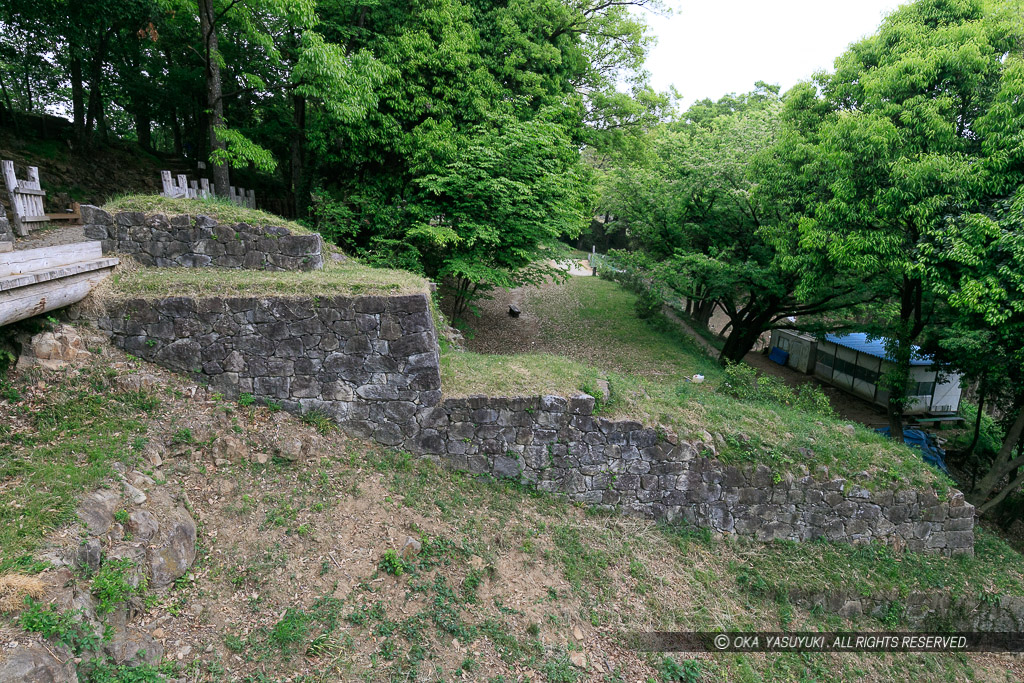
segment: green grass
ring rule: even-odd
[[[428,292],[426,280],[406,271],[372,268],[350,259],[344,262],[327,261],[323,270],[278,272],[212,268],[143,268],[117,273],[93,292],[99,302],[137,298],[160,298],[172,296],[203,297],[221,296],[226,297],[268,296],[291,297],[325,297],[349,295],[395,295]]]
[[[638,318],[634,309],[635,295],[612,282],[596,278],[572,278],[557,295],[538,291],[526,294],[526,305],[541,321],[538,353],[508,356],[487,355],[449,350],[442,355],[442,386],[446,395],[494,394],[502,395],[547,393],[569,395],[582,391],[592,393],[597,377],[608,378],[612,399],[600,410],[604,415],[668,427],[685,439],[706,439],[705,432],[715,436],[718,458],[727,463],[764,463],[779,471],[801,475],[804,467],[813,474],[820,465],[829,468],[829,475],[850,478],[867,471],[867,479],[857,478],[868,488],[907,486],[921,489],[931,487],[944,496],[952,482],[922,461],[920,454],[857,425],[852,438],[843,430],[850,422],[804,411],[814,397],[802,396],[779,384],[758,388],[738,385],[737,380],[750,380],[742,375],[729,375],[688,337],[662,321],[646,322]],[[691,381],[694,374],[704,375],[703,384]]]
[[[287,228],[295,234],[307,235],[315,233],[303,225],[268,212],[239,206],[224,198],[189,199],[164,197],[157,195],[127,194],[112,198],[102,207],[111,214],[122,211],[139,212],[150,215],[160,213],[168,215],[206,215],[222,223],[245,223],[256,226],[271,226]]]
[[[526,354],[511,356],[490,355],[467,352],[448,352],[441,356],[442,385],[445,396],[451,397],[485,393],[491,395],[570,395],[584,391],[583,387],[595,383],[600,374],[595,367],[552,354]]]
[[[134,439],[146,431],[146,420],[153,417],[159,403],[146,393],[117,391],[108,384],[109,378],[97,367],[81,374],[67,376],[60,382],[46,385],[44,397],[38,390],[32,392],[33,399],[19,405],[0,404],[0,412],[14,416],[19,420],[0,425],[0,480],[3,486],[4,505],[0,505],[0,571],[19,566],[49,530],[75,521],[78,496],[96,487],[112,473],[112,462],[135,462],[138,455],[133,449]],[[31,381],[20,384],[22,393],[28,394]],[[14,427],[23,420],[31,429],[25,430]]]
[[[581,646],[591,658],[590,637],[614,639],[630,630],[759,630],[878,629],[901,625],[866,616],[856,622],[791,606],[786,595],[795,589],[852,592],[863,595],[924,590],[966,596],[1024,595],[1024,559],[996,537],[979,530],[973,558],[893,553],[882,546],[714,540],[709,533],[575,507],[523,485],[449,471],[432,462],[340,435],[325,442],[317,462],[258,467],[245,465],[197,480],[214,485],[223,478],[238,484],[239,494],[232,503],[197,502],[202,513],[237,521],[240,529],[262,527],[257,543],[237,544],[227,534],[203,539],[217,549],[178,591],[192,591],[189,599],[214,612],[237,597],[250,607],[223,626],[224,644],[243,675],[263,670],[295,681],[311,673],[326,680],[417,680],[421,678],[487,680],[496,673],[534,671],[551,680],[591,680],[568,659]],[[75,456],[93,443],[111,450],[96,457],[132,460],[130,444],[141,430],[158,428],[170,438],[185,429],[167,421],[189,401],[169,387],[158,405],[151,396],[118,392],[98,357],[90,370],[38,387],[40,376],[20,375],[11,379],[22,400],[7,431],[0,430],[0,462],[6,468],[0,477],[5,504],[0,514],[24,510],[30,492],[21,482],[45,470],[48,477],[31,479],[41,492],[65,491],[70,505],[83,488]],[[731,681],[910,680],[997,680],[1003,661],[984,656],[928,654],[868,655],[815,653],[765,656],[740,654],[701,656],[698,666],[677,656],[673,665],[653,655],[649,665],[654,680],[727,680]],[[73,615],[39,605],[28,609],[22,626],[87,654],[78,668],[81,680],[152,680],[157,667],[118,671],[110,660],[90,663],[92,641],[84,641]],[[400,574],[394,553],[382,568],[389,546],[372,528],[339,545],[331,521],[369,497],[365,513],[423,541],[420,553],[403,561]],[[3,558],[27,552],[28,545],[11,546],[12,531],[31,531],[37,539],[53,521],[2,517]],[[130,593],[122,568],[91,591],[105,593],[114,605]],[[372,562],[352,563],[350,548],[372,548]],[[577,644],[571,633],[574,623],[588,628],[586,645]],[[283,416],[289,427],[314,431],[297,417]],[[341,586],[337,559],[354,575]],[[202,653],[196,659],[212,665],[219,653]],[[613,666],[630,660],[607,654]],[[302,567],[301,585],[290,573]]]

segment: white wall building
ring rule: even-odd
[[[879,379],[892,365],[885,348],[885,340],[858,333],[842,335],[826,334],[823,339],[784,330],[773,330],[769,349],[771,358],[805,374],[812,374],[828,383],[882,407],[887,407],[889,392],[879,385]],[[916,346],[911,366],[910,402],[904,413],[910,415],[933,414],[949,414],[958,412],[961,396],[960,375],[935,367],[933,359],[919,354]]]

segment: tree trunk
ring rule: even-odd
[[[179,111],[177,107],[174,107],[171,112],[171,124],[174,154],[178,158],[184,157],[183,145],[181,127],[179,120]]]
[[[94,123],[103,131],[106,127],[105,122],[102,89],[102,68],[108,43],[109,32],[102,37],[92,58],[90,65],[89,90],[89,97],[85,132],[88,137],[94,129]]]
[[[18,131],[17,119],[6,83],[1,74],[0,75],[0,90],[4,99],[6,115],[5,120],[9,118],[15,131]]]
[[[922,316],[923,294],[923,286],[921,281],[904,276],[901,292],[900,313],[900,326],[895,340],[898,345],[895,351],[894,367],[889,378],[889,397],[887,405],[887,415],[890,428],[890,437],[898,443],[903,443],[903,414],[907,406],[913,346],[924,327]]]
[[[291,190],[294,198],[296,217],[305,216],[308,203],[308,192],[304,192],[305,150],[306,108],[306,98],[300,95],[294,95],[293,100],[294,111],[293,120],[295,128],[291,148]]]
[[[76,141],[81,142],[85,140],[85,109],[82,64],[81,57],[77,55],[70,60],[70,75],[72,95],[72,103],[74,134]]]
[[[141,148],[147,151],[152,151],[151,121],[148,108],[148,104],[142,104],[135,113],[134,118],[136,131],[138,142]]]
[[[719,357],[719,361],[723,366],[731,362],[739,362],[752,350],[760,336],[768,327],[772,317],[771,312],[763,312],[753,313],[746,311],[731,319],[732,332],[726,340]]]
[[[211,154],[210,162],[212,169],[214,191],[217,196],[228,197],[230,183],[228,164],[222,160],[215,162],[213,157],[217,152],[226,150],[226,143],[218,139],[217,130],[224,126],[221,67],[215,21],[216,17],[212,0],[198,0],[201,30],[203,36],[206,55],[206,82],[207,104],[209,111],[208,131]]]
[[[1020,406],[1015,421],[1007,432],[999,452],[996,456],[990,469],[966,498],[978,508],[978,513],[982,514],[1000,502],[1014,489],[1019,486],[1023,478],[1019,477],[1012,482],[991,500],[987,500],[989,496],[1003,478],[1010,472],[1023,465],[1020,459],[1010,460],[1012,453],[1024,433],[1024,406]]]
[[[979,396],[973,438],[966,451],[965,456],[965,461],[973,455],[980,438],[980,432],[987,389],[986,382],[987,378],[987,374],[982,374],[979,383]]]

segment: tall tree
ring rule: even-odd
[[[817,77],[825,100],[832,110],[821,127],[818,149],[819,169],[827,183],[827,194],[799,224],[802,243],[824,245],[836,266],[871,280],[888,293],[889,305],[876,308],[867,330],[887,338],[895,369],[885,377],[888,393],[888,415],[893,438],[902,439],[902,414],[909,401],[910,363],[914,347],[928,323],[935,302],[930,298],[927,269],[920,259],[921,247],[948,216],[971,208],[1002,184],[1001,176],[983,162],[988,154],[981,131],[1008,69],[1008,57],[1021,47],[1020,11],[1004,12],[1010,4],[977,0],[919,0],[887,16],[878,33],[853,45],[836,63],[836,72]]]

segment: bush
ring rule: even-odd
[[[647,320],[654,318],[660,314],[663,302],[661,296],[653,290],[649,289],[641,292],[636,300],[635,305],[636,314],[640,319]]]
[[[816,415],[831,416],[833,413],[827,397],[817,386],[808,383],[800,386],[796,392],[778,378],[767,376],[758,376],[756,369],[746,364],[735,363],[727,366],[725,370],[726,381],[723,385],[724,392],[739,399],[762,401],[790,406]]]

